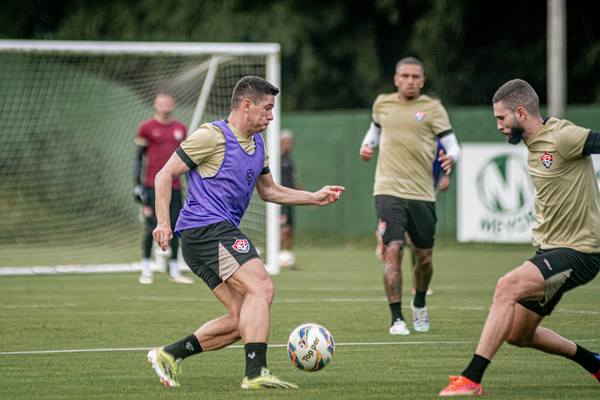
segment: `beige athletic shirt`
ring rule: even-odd
[[[413,101],[407,102],[398,100],[398,93],[380,94],[373,104],[372,115],[373,121],[382,128],[379,146],[379,152],[375,177],[374,195],[389,195],[401,198],[434,202],[435,195],[432,171],[432,165],[436,157],[437,143],[437,135],[452,130],[447,112],[440,102],[424,95]]]
[[[197,170],[203,178],[214,176],[218,171],[224,159],[225,153],[225,136],[221,129],[211,123],[206,123],[201,126],[181,144],[181,148],[187,155],[197,166]],[[250,155],[254,154],[256,145],[253,136],[247,138],[243,135],[229,122],[228,126],[234,134],[243,150]],[[263,169],[269,165],[269,158],[265,147],[265,159]]]
[[[550,117],[534,134],[526,144],[529,151],[528,158],[529,172],[536,190],[535,207],[535,223],[533,229],[533,245],[546,249],[565,247],[588,253],[600,253],[600,195],[591,157],[581,155],[589,130],[579,127],[568,121]]]

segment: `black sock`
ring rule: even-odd
[[[263,367],[267,367],[266,359],[267,347],[267,343],[248,343],[244,346],[246,358],[246,369],[245,376],[250,379],[257,377],[261,374],[261,370]]]
[[[201,353],[203,351],[195,335],[193,334],[184,339],[164,348],[164,351],[172,355],[176,359],[184,359],[190,356]]]
[[[397,319],[404,320],[402,313],[401,306],[402,302],[399,302],[395,303],[390,303],[389,306],[391,311],[392,317],[392,326],[396,321]]]
[[[474,354],[473,358],[468,367],[463,371],[461,375],[465,376],[467,378],[476,383],[481,383],[482,377],[487,367],[490,363],[490,361],[476,354]]]
[[[426,290],[425,292],[421,292],[417,289],[415,295],[413,302],[413,306],[419,308],[424,308],[426,304],[425,300],[426,294]]]
[[[576,354],[572,357],[570,359],[578,363],[589,372],[594,375],[600,372],[600,360],[599,355],[595,354],[584,348],[578,345],[577,346]]]

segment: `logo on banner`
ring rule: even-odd
[[[241,253],[247,253],[249,250],[249,243],[247,239],[237,239],[233,245],[233,249]]]
[[[418,122],[422,122],[425,118],[426,117],[426,113],[423,111],[419,110],[419,111],[414,112],[414,117]]]
[[[541,160],[544,166],[549,170],[553,163],[553,155],[545,152],[541,158]]]
[[[521,156],[513,154],[503,154],[492,159],[485,165],[479,174],[477,181],[479,199],[487,211],[481,217],[478,224],[480,233],[498,238],[506,237],[530,230],[535,220],[533,203],[535,198],[535,191],[528,173],[528,169],[525,161]]]
[[[534,198],[534,192],[533,185],[529,176],[527,166],[521,158],[515,155],[509,154],[505,154],[496,157],[489,161],[483,168],[478,177],[478,191],[480,199],[488,211],[492,213],[506,216],[518,214],[529,208],[533,202]]]

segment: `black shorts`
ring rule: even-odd
[[[281,206],[281,215],[280,224],[282,227],[285,226],[289,226],[293,227],[294,222],[293,215],[293,211],[292,206]]]
[[[384,244],[386,245],[392,241],[400,240],[405,241],[405,231],[409,234],[413,244],[418,248],[423,249],[429,249],[433,247],[435,234],[435,226],[437,221],[434,202],[405,199],[387,195],[379,195],[375,197],[376,213],[378,221],[378,229]]]
[[[181,231],[182,255],[189,268],[213,290],[224,281],[228,279],[240,266],[254,258],[259,258],[256,249],[249,239],[239,229],[229,222],[223,221],[205,227],[188,229]]]
[[[582,285],[586,284],[595,278],[600,269],[600,253],[585,253],[567,248],[558,248],[547,250],[538,250],[535,256],[529,260],[540,270],[546,282],[545,298],[540,301],[520,301],[519,304],[541,316],[546,316],[550,315],[564,293]]]

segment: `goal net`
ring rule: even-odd
[[[143,226],[138,206],[133,200],[134,139],[139,123],[155,114],[152,104],[157,90],[169,90],[178,101],[173,117],[187,125],[189,135],[201,124],[226,117],[229,113],[231,94],[238,80],[247,74],[260,76],[279,87],[279,44],[227,44],[23,41],[0,41],[0,266],[44,266],[128,263],[140,261]],[[278,206],[262,202],[255,193],[240,227],[264,253],[270,273],[277,273],[276,258],[279,247]],[[272,175],[279,181],[279,107],[277,103],[266,137]]]

